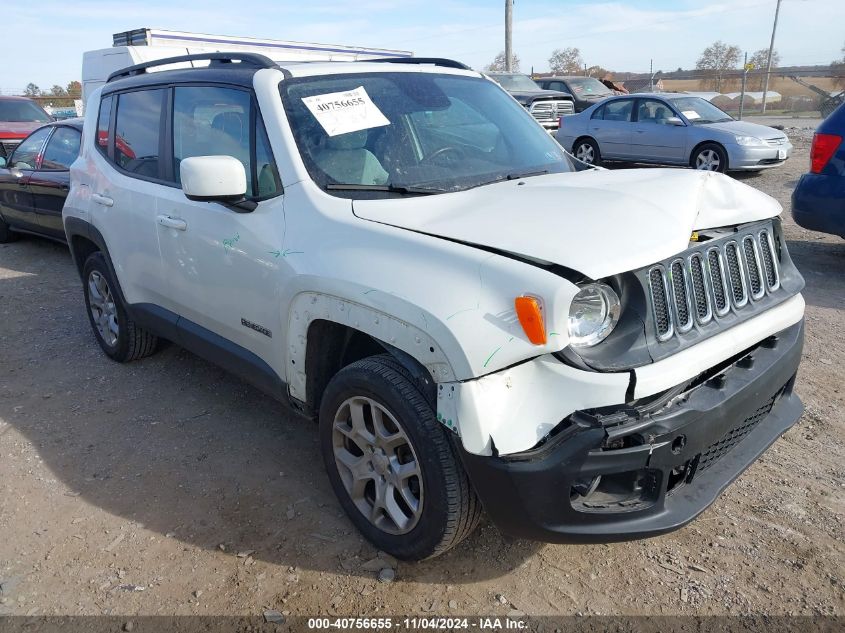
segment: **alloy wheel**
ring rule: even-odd
[[[575,154],[576,158],[585,163],[589,164],[593,164],[595,156],[593,148],[590,144],[582,143],[576,150]]]
[[[371,398],[356,396],[343,401],[335,414],[332,431],[334,457],[340,477],[354,505],[377,529],[396,535],[408,533],[416,526],[421,516],[424,502],[422,476],[419,463],[410,439],[394,416],[383,406]]]
[[[108,346],[112,347],[116,345],[119,333],[119,328],[117,320],[117,310],[114,297],[106,279],[100,272],[93,270],[90,274],[88,280],[89,309],[97,331]]]
[[[712,149],[705,149],[698,154],[696,158],[696,170],[718,171],[721,164],[720,158],[717,152]]]

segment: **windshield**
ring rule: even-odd
[[[691,124],[702,124],[719,122],[732,121],[732,117],[708,101],[699,97],[685,97],[672,100],[673,104]]]
[[[20,100],[0,100],[0,121],[13,122],[47,122],[52,121],[45,111],[32,101]]]
[[[490,81],[481,78],[413,72],[387,72],[308,77],[284,81],[280,86],[284,106],[300,153],[312,179],[323,188],[339,196],[361,198],[395,195],[418,195],[458,191],[506,179],[573,170],[561,147],[537,124],[526,110]]]
[[[609,96],[615,94],[598,80],[590,77],[579,78],[567,78],[567,82],[575,93],[582,96]]]
[[[508,91],[538,91],[543,89],[529,77],[522,74],[491,74],[490,77]]]

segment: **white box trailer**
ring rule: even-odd
[[[85,52],[83,56],[82,74],[83,100],[94,90],[104,84],[111,73],[136,64],[171,57],[210,52],[245,52],[262,54],[277,62],[330,61],[348,61],[392,57],[411,57],[414,53],[407,51],[362,47],[347,45],[309,43],[206,34],[143,28],[113,34],[113,47]],[[206,62],[185,62],[187,63],[156,67],[150,71],[187,67]]]

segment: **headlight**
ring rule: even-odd
[[[763,140],[759,138],[750,136],[737,136],[736,141],[739,145],[746,146],[760,146],[765,144]]]
[[[621,308],[619,298],[611,287],[603,283],[592,283],[582,287],[573,299],[570,308],[568,320],[568,329],[570,344],[575,347],[591,347],[601,342],[611,333],[618,322]]]

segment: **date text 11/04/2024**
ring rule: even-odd
[[[416,617],[394,618],[387,617],[375,618],[309,618],[307,624],[309,630],[353,629],[366,630],[383,630],[396,629],[416,631],[423,630],[522,630],[526,629],[526,624],[522,619],[507,617],[478,617],[474,618],[452,617],[432,617]]]

